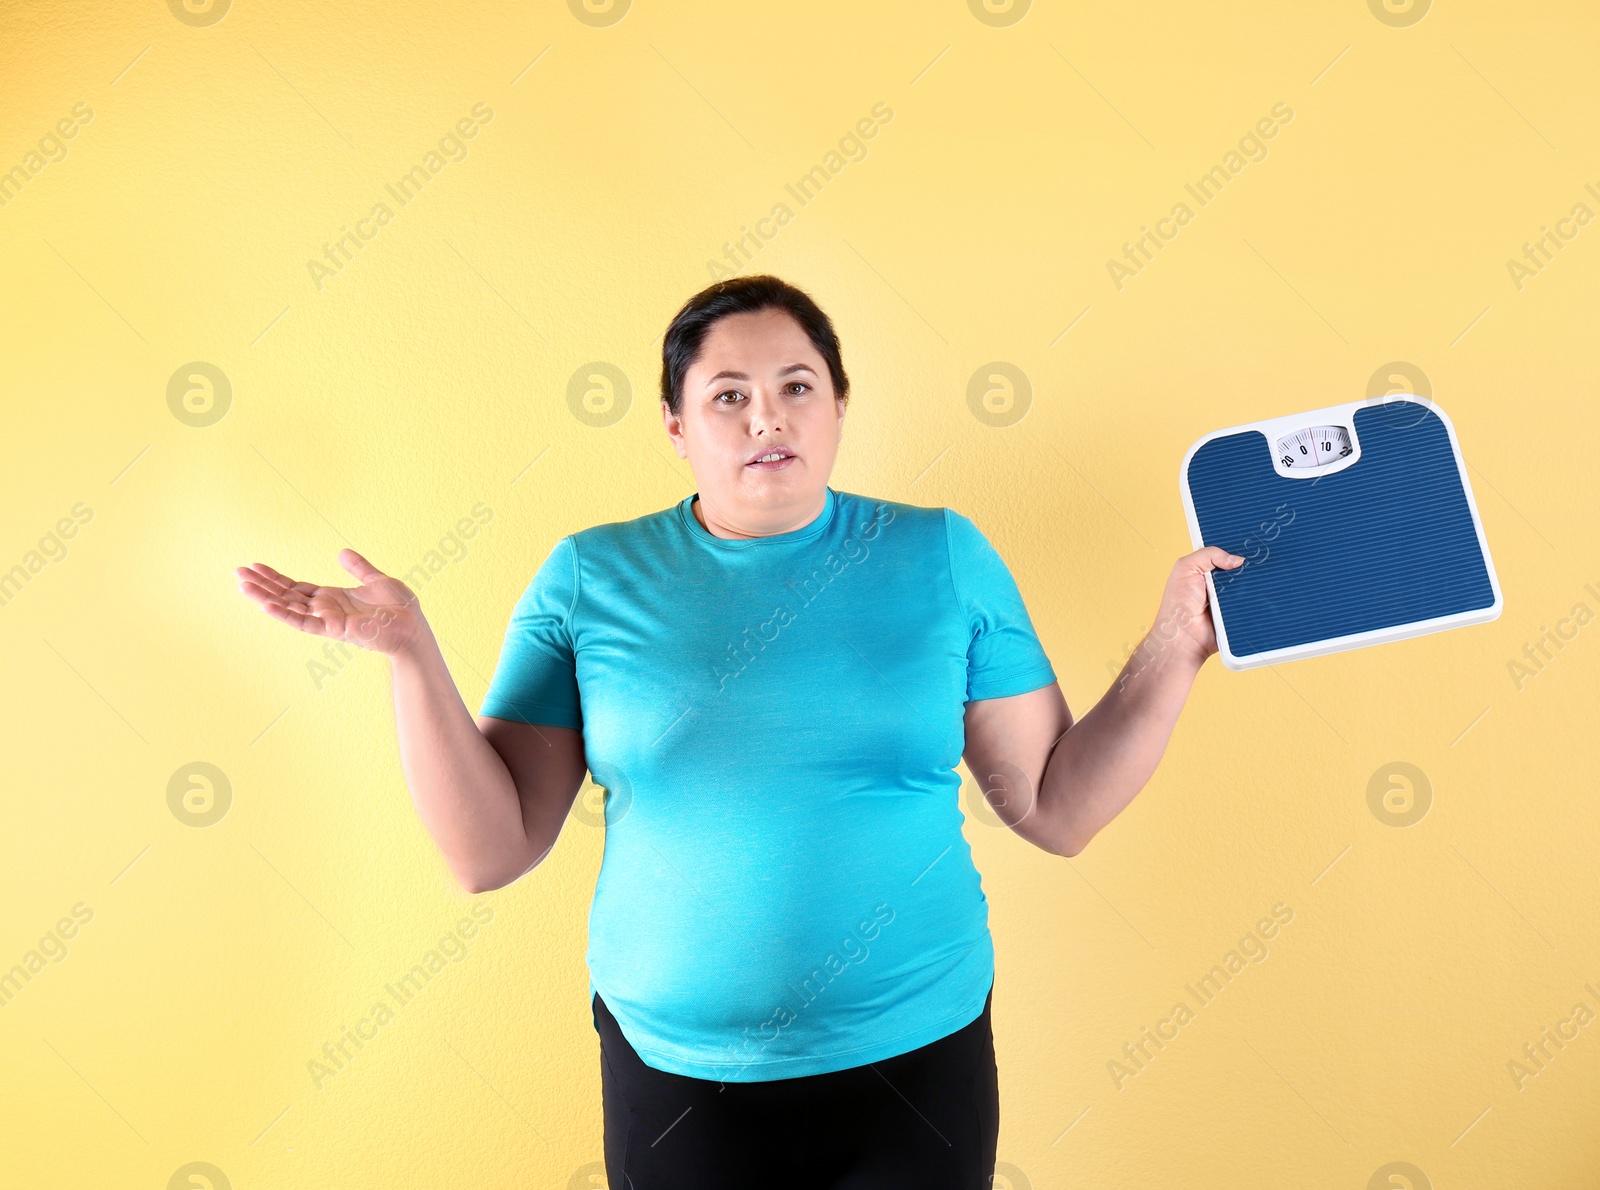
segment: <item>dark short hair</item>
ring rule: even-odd
[[[842,364],[839,339],[829,318],[805,292],[772,275],[738,276],[719,281],[691,297],[674,317],[665,334],[662,347],[661,398],[675,417],[681,415],[683,378],[699,354],[705,336],[719,319],[731,314],[752,312],[778,307],[793,316],[827,364],[836,400],[848,400],[848,379]]]

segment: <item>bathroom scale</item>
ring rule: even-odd
[[[1436,403],[1415,394],[1392,394],[1218,430],[1193,443],[1181,462],[1180,489],[1194,549],[1215,545],[1246,559],[1238,568],[1207,572],[1212,617],[1223,665],[1235,671],[1383,643],[1493,620],[1502,611],[1502,597],[1453,425]]]

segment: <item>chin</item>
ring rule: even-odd
[[[805,464],[798,462],[778,471],[763,471],[746,466],[742,467],[743,478],[747,483],[752,482],[759,486],[772,486],[779,483],[790,484],[803,474]]]

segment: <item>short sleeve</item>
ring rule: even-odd
[[[1057,678],[1036,634],[1018,588],[1003,559],[969,517],[947,508],[945,514],[952,580],[958,604],[966,618],[969,635],[966,701],[1012,696],[1048,686]]]
[[[581,730],[582,719],[570,617],[577,601],[579,580],[576,547],[569,535],[557,543],[514,607],[494,674],[479,710],[481,716]]]

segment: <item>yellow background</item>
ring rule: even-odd
[[[601,1186],[598,1049],[585,998],[584,929],[603,836],[575,816],[545,864],[511,887],[474,899],[456,887],[411,806],[396,751],[386,663],[362,652],[316,678],[323,642],[277,625],[237,592],[232,567],[259,560],[312,581],[349,584],[334,555],[348,544],[398,575],[426,562],[480,501],[493,515],[420,589],[468,707],[477,710],[514,601],[555,540],[582,527],[660,510],[694,489],[664,435],[655,398],[661,331],[740,231],[786,201],[795,215],[744,265],[805,286],[837,323],[854,391],[833,487],[970,514],[1011,564],[1075,713],[1089,709],[1149,622],[1173,559],[1190,549],[1176,482],[1183,450],[1208,430],[1365,397],[1373,373],[1394,360],[1418,369],[1457,428],[1506,602],[1496,623],[1239,674],[1208,662],[1154,781],[1078,859],[1050,857],[967,807],[999,956],[994,1015],[1003,1095],[999,1185],[1042,1187],[1581,1187],[1600,1179],[1600,1024],[1587,1026],[1519,1089],[1508,1064],[1581,1001],[1600,1011],[1593,782],[1600,627],[1584,626],[1520,689],[1509,664],[1580,603],[1600,612],[1594,373],[1600,226],[1588,226],[1519,288],[1506,263],[1600,186],[1595,8],[1438,1],[1385,22],[1360,0],[1310,5],[1054,4],[983,20],[966,3],[636,5],[616,24],[586,24],[565,4],[236,4],[210,26],[147,0],[91,14],[40,2],[0,10],[0,170],[15,167],[81,101],[94,116],[0,208],[4,503],[0,570],[19,565],[80,501],[93,516],[0,610],[6,786],[0,877],[0,969],[10,969],[80,901],[93,918],[0,1012],[0,1122],[7,1185],[162,1187],[208,1161],[235,1187]],[[306,1066],[477,903],[494,912],[468,949],[318,1090]],[[1250,967],[1119,1090],[1107,1065],[1280,902],[1294,917]],[[1106,266],[1280,102],[1295,114],[1255,160],[1120,290]],[[480,102],[494,113],[452,161],[320,290],[306,266]],[[1011,426],[983,425],[967,404],[969,378],[997,360],[1028,377],[1032,406]],[[232,804],[213,826],[188,826],[168,807],[168,780],[194,760],[224,772]],[[1421,822],[1398,829],[1368,807],[1368,782],[1394,760],[1420,767],[1432,796]],[[214,425],[186,425],[167,403],[168,380],[196,360],[227,376],[232,402]],[[615,425],[586,425],[568,406],[569,379],[599,361],[622,371],[632,405]],[[803,207],[785,193],[882,101],[893,119]]]

